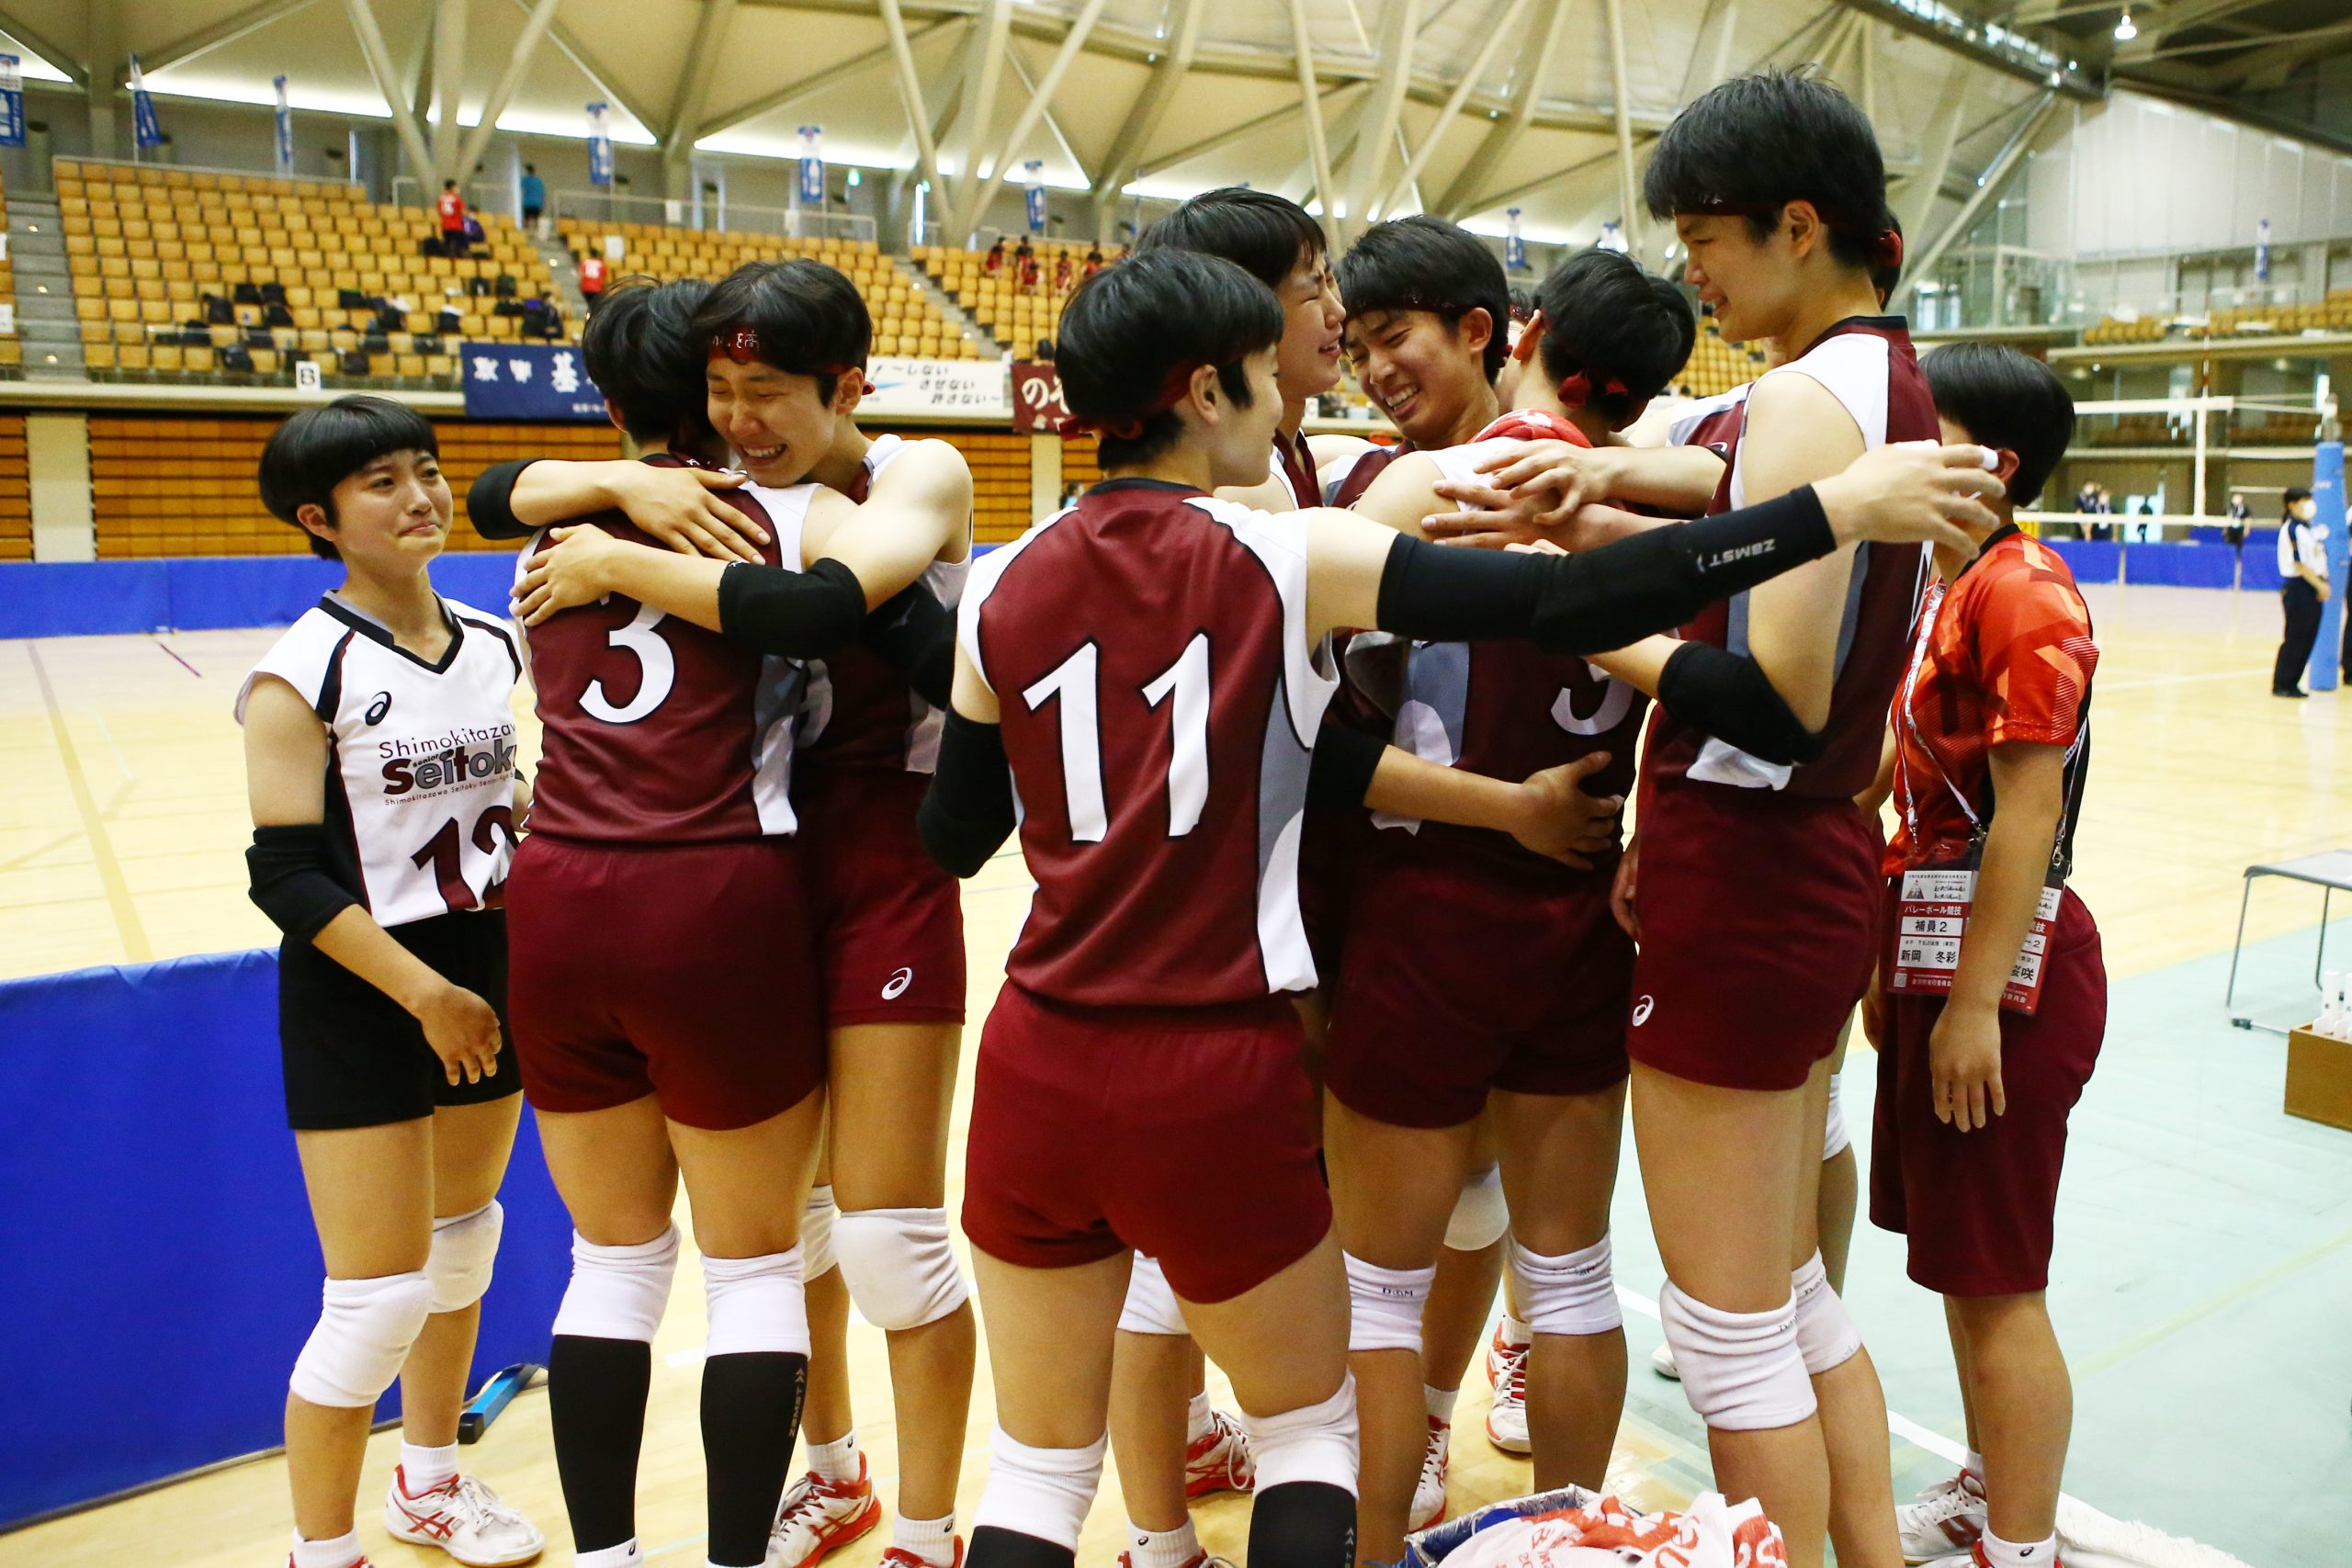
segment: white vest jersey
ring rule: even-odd
[[[453,635],[442,660],[432,665],[396,645],[388,628],[330,594],[290,626],[245,679],[234,709],[241,725],[255,679],[267,674],[287,681],[311,705],[330,732],[324,818],[329,839],[329,873],[386,928],[499,904],[517,838],[513,808],[517,742],[510,696],[522,667],[514,636],[501,621],[461,604],[440,601]]]

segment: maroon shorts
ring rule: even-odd
[[[801,862],[797,845],[784,839],[662,846],[606,846],[529,834],[518,849],[506,892],[510,935],[509,1009],[526,1095],[535,1108],[557,1113],[605,1110],[655,1094],[667,1119],[699,1129],[726,1130],[753,1125],[794,1106],[824,1080],[825,1045]]]
[[[1342,974],[1349,920],[1356,900],[1355,887],[1362,863],[1381,833],[1372,826],[1369,812],[1363,808],[1307,806],[1304,815],[1298,858],[1297,882],[1302,921],[1316,966],[1319,986],[1327,997],[1333,994]]]
[[[1641,936],[1627,1044],[1632,1060],[1690,1081],[1734,1089],[1782,1091],[1802,1087],[1815,1064],[1833,1054],[1845,1021],[1866,990],[1874,964],[1883,892],[1876,832],[1848,799],[1791,798],[1775,792],[1667,780],[1646,798],[1640,826],[1636,913]]]
[[[2107,1010],[2107,982],[2098,931],[2087,908],[2070,888],[2051,932],[2041,998],[2034,1016],[2001,1011],[2002,1079],[2007,1110],[1984,1126],[1963,1134],[1938,1120],[1933,1110],[1930,1040],[1945,1002],[1940,996],[1886,996],[1886,1038],[1881,1053],[1871,1166],[1871,1218],[1877,1226],[1908,1236],[1908,1274],[1920,1286],[1948,1296],[1988,1296],[2031,1292],[2046,1289],[2069,1114],[2092,1074],[2103,1038]]]
[[[1536,863],[1509,869],[1436,833],[1387,829],[1357,866],[1355,914],[1332,1018],[1325,1072],[1327,1088],[1347,1108],[1390,1125],[1435,1128],[1459,1125],[1479,1115],[1490,1089],[1541,1095],[1593,1094],[1622,1082],[1627,1074],[1624,1022],[1634,958],[1633,943],[1608,912],[1609,873],[1574,873]]]
[[[808,878],[828,1025],[962,1021],[966,1013],[966,957],[958,880],[933,861],[916,834],[916,813],[930,782],[927,774],[900,772],[820,772],[811,767],[796,778],[793,797]]]
[[[1197,1303],[1226,1301],[1262,1283],[1312,1250],[1329,1230],[1332,1213],[1317,1163],[1317,1099],[1300,1063],[1300,1022],[1283,998],[1192,1009],[1087,1008],[1046,1000],[1007,982],[987,1021],[979,1047],[968,1136],[962,1228],[976,1248],[1012,1265],[1040,1269],[1081,1266],[1133,1249],[1159,1259],[1175,1293]]]

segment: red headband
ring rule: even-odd
[[[713,336],[709,346],[711,358],[726,358],[738,364],[768,363],[762,340],[755,330],[745,324]],[[842,376],[859,373],[865,395],[876,390],[871,382],[864,379],[862,367],[846,364],[816,366],[804,372],[793,367],[774,366],[789,373]]]
[[[1204,362],[1184,362],[1171,367],[1151,403],[1136,414],[1113,418],[1073,416],[1062,423],[1062,434],[1094,434],[1129,441],[1139,436],[1146,423],[1174,407],[1188,395],[1193,373],[1204,367]]]
[[[1891,226],[1874,230],[1843,211],[1806,197],[1797,197],[1813,205],[1826,225],[1834,231],[1865,239],[1870,243],[1871,265],[1875,267],[1900,267],[1904,255],[1904,237]],[[1712,199],[1680,210],[1694,215],[1715,216],[1762,217],[1777,214],[1787,202],[1735,202]]]

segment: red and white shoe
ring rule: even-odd
[[[1188,1446],[1185,1465],[1185,1494],[1188,1501],[1223,1491],[1250,1493],[1254,1486],[1254,1466],[1246,1432],[1236,1419],[1221,1410],[1212,1409],[1210,1429]]]
[[[799,1478],[785,1492],[771,1538],[764,1568],[804,1568],[866,1534],[880,1522],[882,1511],[872,1484],[865,1456],[859,1453],[859,1474],[854,1482],[834,1482],[811,1472]]]
[[[1505,1339],[1502,1325],[1498,1323],[1486,1356],[1486,1369],[1494,1393],[1485,1425],[1488,1440],[1497,1450],[1516,1455],[1532,1454],[1525,1404],[1525,1362],[1532,1345],[1512,1345]]]
[[[894,1545],[884,1551],[878,1560],[877,1568],[934,1568],[927,1560],[911,1551]],[[959,1536],[953,1538],[954,1551],[949,1568],[963,1568],[965,1553],[965,1541]]]
[[[1419,1531],[1444,1519],[1447,1510],[1447,1481],[1450,1469],[1450,1424],[1433,1416],[1428,1417],[1429,1431],[1423,1466],[1419,1476],[1408,1517],[1408,1530]]]
[[[1190,1558],[1181,1568],[1236,1568],[1228,1560],[1212,1556],[1204,1551]],[[1118,1568],[1136,1568],[1135,1557],[1131,1551],[1122,1551],[1117,1561]]]
[[[1896,1507],[1899,1540],[1906,1563],[1918,1564],[1969,1552],[1977,1547],[1987,1526],[1988,1515],[1983,1480],[1965,1467],[1951,1477],[1922,1492],[1916,1503]]]
[[[439,1548],[468,1568],[506,1568],[536,1560],[545,1548],[545,1535],[481,1481],[461,1473],[418,1495],[408,1492],[403,1468],[397,1468],[386,1497],[384,1522],[388,1532],[400,1540]]]

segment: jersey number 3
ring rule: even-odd
[[[640,667],[637,694],[626,704],[615,705],[607,695],[601,678],[591,682],[580,698],[580,707],[592,717],[615,725],[635,724],[653,713],[669,695],[675,682],[675,658],[671,646],[655,629],[665,615],[653,605],[640,604],[633,619],[607,633],[607,645],[628,651]]]
[[[1069,821],[1074,842],[1101,842],[1108,829],[1102,756],[1098,686],[1099,649],[1091,640],[1021,694],[1030,712],[1038,712],[1048,701],[1059,699],[1060,750]],[[1170,838],[1186,837],[1198,824],[1206,805],[1209,781],[1210,644],[1207,633],[1194,635],[1173,665],[1139,689],[1148,707],[1169,709],[1172,743],[1167,783]]]

